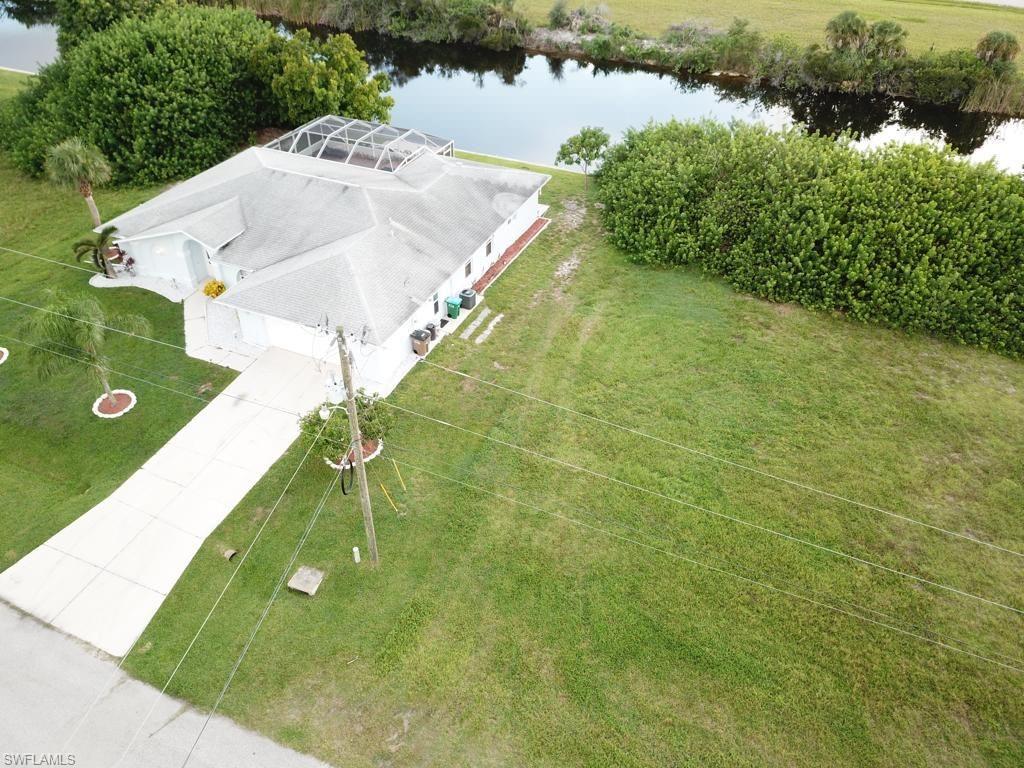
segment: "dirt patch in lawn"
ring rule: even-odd
[[[559,264],[555,271],[555,277],[564,283],[569,281],[573,276],[581,264],[580,249],[575,248],[569,258]]]
[[[131,395],[123,392],[114,392],[112,401],[109,396],[104,396],[100,401],[97,407],[99,412],[103,415],[108,416],[116,415],[122,412],[131,406],[133,402]]]
[[[582,224],[586,216],[588,209],[578,198],[567,198],[563,203],[563,210],[556,220],[556,226],[559,231],[566,232],[577,230]]]

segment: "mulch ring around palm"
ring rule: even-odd
[[[132,392],[125,390],[113,390],[113,399],[109,398],[104,394],[97,399],[93,406],[93,413],[102,418],[116,418],[122,416],[133,408],[137,401],[136,396]]]

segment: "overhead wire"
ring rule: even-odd
[[[646,549],[680,561],[718,573],[806,603],[884,628],[903,635],[1019,673],[1024,673],[1024,666],[1003,661],[923,634],[828,603],[824,601],[707,563],[656,545],[616,533],[566,515],[527,503],[416,465],[402,460],[395,460],[401,465],[500,499],[562,520],[569,523]]]
[[[154,698],[146,714],[119,758],[112,768],[121,764],[132,748],[162,697],[179,671],[215,612],[223,600],[228,590],[262,536],[265,530],[311,454],[330,421],[331,415],[329,415],[310,444],[269,512],[258,529],[248,547],[244,552],[209,610],[162,687]]]
[[[707,514],[839,557],[898,576],[1024,616],[1024,610],[1013,606],[874,561],[761,525],[737,516],[715,510],[578,465],[548,455],[528,448],[427,415],[382,399],[380,403],[388,407],[474,436],[549,462],[640,492]]]
[[[442,365],[424,358],[419,358],[420,363],[473,381],[562,411],[610,427],[713,461],[755,474],[837,501],[875,512],[915,525],[921,526],[943,534],[1019,557],[1024,558],[1024,553],[1016,550],[983,540],[971,535],[956,531],[835,493],[810,484],[795,480],[679,443],[566,406],[465,372]]]
[[[105,368],[110,372],[131,380],[149,385],[159,389],[208,404],[214,400],[191,393],[163,385],[153,381],[112,368]],[[92,365],[89,361],[82,358],[32,343],[7,333],[0,332],[0,337],[43,352],[66,358],[84,365]],[[298,418],[300,414],[277,406],[224,392],[220,392],[215,397],[223,397],[280,412]],[[157,372],[147,371],[159,376],[166,376]]]
[[[0,300],[26,308],[31,309],[103,329],[112,332],[182,351],[186,351],[186,347],[121,329],[105,324],[92,321],[79,317],[55,311],[48,308],[35,305],[5,296],[0,295]]]
[[[269,614],[310,534],[315,526],[336,484],[340,482],[340,472],[337,477],[332,478],[308,522],[306,527],[295,548],[289,561],[283,570],[263,611],[253,627],[216,700],[206,716],[181,765],[185,768],[214,715],[218,710],[229,688],[248,653],[259,631]]]
[[[18,250],[3,246],[0,246],[0,250],[12,253],[30,258],[81,271],[86,272],[92,275],[98,274],[95,270],[64,262],[57,260],[44,257]]]
[[[1020,659],[989,649],[980,649],[962,638],[939,631],[906,618],[889,613],[830,594],[829,599],[837,603],[896,622],[900,622],[926,634],[937,636],[984,654],[999,657],[1015,665],[1024,667],[1024,659]],[[605,525],[610,525],[629,531],[646,539],[650,542],[656,542],[658,546],[664,546],[664,537],[660,538],[649,531],[619,520],[604,518],[591,510],[559,500],[559,506],[585,516]],[[706,556],[722,565],[733,569],[740,568],[749,575],[757,573],[753,569],[702,550]],[[385,447],[388,452],[396,450],[401,452],[420,455],[421,451],[397,444],[392,440],[388,440]],[[452,465],[439,462],[435,459],[433,463],[442,465],[449,471],[456,471]],[[389,454],[389,458],[397,463],[399,460]],[[466,482],[465,477],[455,478]],[[507,498],[498,493],[499,498]]]

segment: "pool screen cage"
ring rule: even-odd
[[[389,172],[395,172],[419,155],[426,152],[452,156],[455,142],[411,129],[398,128],[390,125],[341,117],[331,115],[316,119],[266,144],[266,148]]]

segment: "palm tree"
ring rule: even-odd
[[[103,154],[95,145],[84,142],[78,138],[70,138],[49,149],[45,161],[45,169],[49,178],[57,185],[70,188],[76,188],[85,199],[90,211],[94,227],[100,226],[101,219],[93,197],[93,186],[98,186],[108,181],[111,176],[110,166]]]
[[[85,238],[74,243],[72,247],[77,261],[91,260],[98,270],[111,278],[115,276],[106,256],[110,248],[114,246],[114,234],[117,228],[112,225],[107,225],[91,238]]]
[[[1020,51],[1020,46],[1016,37],[1011,33],[1003,31],[993,31],[985,35],[977,44],[976,51],[978,58],[989,64],[996,62],[1009,62],[1014,60]]]
[[[841,13],[830,20],[826,26],[826,38],[828,43],[837,50],[843,50],[860,51],[868,41],[869,35],[869,29],[867,23],[855,11],[849,10]]]
[[[888,59],[894,59],[901,58],[907,54],[906,43],[908,32],[903,26],[894,21],[882,20],[871,25],[869,32],[869,46],[872,53],[879,58]]]
[[[47,379],[65,370],[77,362],[85,365],[104,390],[104,395],[111,403],[115,402],[109,379],[110,365],[104,349],[108,328],[132,334],[149,334],[152,328],[147,318],[134,314],[108,314],[96,299],[87,295],[71,295],[53,291],[43,311],[31,317],[25,324],[24,331],[31,346],[30,358],[34,360],[40,379]]]

